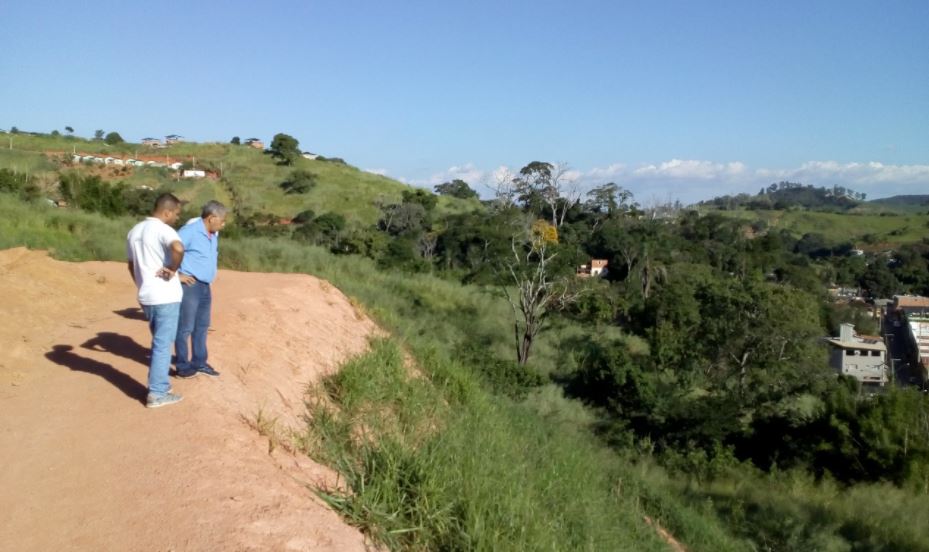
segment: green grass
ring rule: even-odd
[[[532,412],[518,405],[494,399],[476,386],[463,367],[429,353],[415,355],[430,379],[409,377],[399,347],[391,341],[374,342],[369,353],[349,362],[315,388],[316,397],[304,447],[310,454],[339,470],[351,492],[320,488],[319,494],[348,520],[393,550],[665,550],[665,546],[642,520],[643,511],[635,496],[617,491],[616,461],[582,435],[545,427]]]
[[[587,431],[596,416],[548,384],[517,400],[500,394],[483,378],[480,360],[511,356],[509,309],[495,290],[461,285],[426,274],[415,275],[379,270],[371,260],[338,256],[285,239],[225,239],[220,253],[223,267],[241,270],[310,273],[330,280],[394,336],[374,343],[368,353],[346,363],[338,373],[320,382],[309,393],[309,423],[297,442],[305,451],[337,470],[349,493],[330,488],[316,489],[325,501],[378,542],[397,550],[658,550],[667,549],[642,519],[648,514],[693,551],[790,550],[924,550],[929,542],[929,528],[915,520],[929,519],[928,495],[881,485],[856,486],[846,490],[794,474],[762,475],[747,469],[707,482],[670,474],[654,464],[647,453],[609,451]],[[0,248],[21,245],[51,249],[58,258],[123,260],[124,237],[135,219],[108,219],[95,215],[28,204],[0,193]],[[541,335],[531,368],[542,374],[571,364],[571,352],[563,350],[563,338],[585,330],[565,322]]]
[[[211,180],[184,181],[180,184],[171,184],[173,172],[148,168],[132,170],[129,176],[117,178],[133,186],[145,185],[157,189],[164,186],[179,190],[182,198],[198,204],[208,199],[231,200],[225,186],[233,186],[249,211],[270,213],[282,217],[291,217],[307,209],[317,213],[332,212],[344,215],[348,221],[363,225],[374,225],[379,217],[377,202],[399,202],[403,192],[414,188],[390,178],[363,171],[348,165],[318,160],[300,159],[291,167],[278,165],[271,156],[253,148],[223,143],[198,143],[182,142],[163,149],[155,149],[128,143],[110,146],[100,141],[86,140],[81,138],[0,134],[0,148],[7,146],[12,135],[14,149],[0,149],[0,168],[12,168],[21,172],[53,171],[59,168],[59,162],[49,159],[44,152],[56,152],[68,154],[72,151],[124,156],[145,155],[163,155],[179,161],[193,161],[196,165],[222,175],[228,183],[223,185]],[[280,186],[296,168],[317,174],[318,185],[307,194],[285,194]],[[474,200],[440,197],[437,209],[442,213],[457,213],[475,209],[479,204]]]
[[[917,242],[929,236],[929,214],[912,214],[883,216],[876,214],[840,214],[809,211],[757,211],[735,210],[733,211],[718,211],[722,214],[738,218],[747,222],[763,221],[772,230],[784,229],[798,237],[808,233],[818,233],[824,235],[830,242],[839,243],[851,241],[858,247],[865,249],[896,246],[901,244]],[[872,241],[871,245],[865,241]]]

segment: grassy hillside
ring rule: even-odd
[[[892,211],[902,213],[929,213],[929,195],[898,195],[869,201],[864,205],[876,211]]]
[[[929,236],[929,214],[869,214],[853,213],[843,214],[796,210],[783,211],[773,210],[733,210],[719,212],[724,215],[739,218],[748,224],[761,223],[761,228],[776,229],[784,229],[799,237],[807,233],[816,233],[824,235],[827,240],[837,243],[850,241],[862,249],[874,249],[919,241]]]
[[[339,471],[348,490],[317,488],[321,497],[376,540],[395,550],[667,550],[642,517],[657,519],[691,550],[926,550],[929,534],[925,524],[912,523],[927,511],[926,495],[881,484],[844,488],[797,473],[722,472],[714,481],[699,481],[683,474],[671,475],[651,461],[650,451],[631,448],[620,454],[605,448],[587,430],[595,417],[548,384],[516,398],[501,392],[493,371],[512,369],[492,360],[509,348],[508,309],[493,289],[462,285],[427,274],[410,274],[378,269],[370,259],[337,255],[282,239],[252,238],[223,241],[221,260],[225,267],[243,270],[312,273],[335,283],[393,335],[310,391],[311,420],[305,433],[295,437],[296,446]],[[18,245],[52,249],[58,258],[122,260],[124,232],[134,221],[24,203],[7,194],[0,194],[0,248]],[[572,360],[562,349],[564,338],[583,329],[566,325],[542,336],[536,358],[540,371]],[[403,359],[413,359],[417,375],[413,378]],[[270,436],[274,428],[260,424]]]
[[[213,197],[227,202],[231,200],[229,189],[233,188],[247,211],[267,213],[286,218],[308,209],[317,213],[334,212],[345,216],[348,221],[366,225],[375,224],[379,215],[377,202],[398,202],[403,192],[414,188],[395,180],[363,171],[343,163],[319,160],[299,159],[293,167],[278,165],[271,156],[247,146],[221,143],[180,143],[161,150],[128,143],[111,146],[101,141],[92,141],[74,137],[18,134],[0,134],[0,162],[0,167],[34,174],[44,179],[50,194],[54,194],[55,172],[59,170],[75,170],[97,174],[106,180],[123,182],[134,187],[168,188],[197,205]],[[154,168],[126,168],[74,166],[70,163],[71,152],[117,156],[121,157],[156,156],[172,161],[188,162],[221,176],[222,180],[199,180],[177,181],[173,171]],[[309,171],[317,176],[317,185],[306,194],[286,194],[279,185],[296,169]],[[476,202],[446,197],[439,197],[438,211],[449,213],[468,211],[476,207]]]

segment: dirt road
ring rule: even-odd
[[[354,309],[345,296],[326,283],[306,275],[261,274],[221,271],[214,286],[214,323],[209,338],[211,362],[222,374],[220,378],[171,379],[175,390],[185,397],[182,403],[154,410],[144,408],[149,332],[135,301],[135,289],[123,263],[65,263],[50,259],[45,253],[18,249],[0,251],[0,550],[176,550],[364,550],[363,537],[315,498],[307,485],[315,481],[334,481],[331,471],[279,449],[269,454],[268,442],[249,425],[259,411],[282,426],[300,427],[304,385],[335,369],[341,360],[363,351],[376,326]]]

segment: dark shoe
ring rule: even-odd
[[[155,395],[149,394],[147,398],[146,405],[149,408],[157,408],[179,402],[183,399],[181,396],[170,392],[163,395]]]
[[[180,378],[186,379],[193,378],[199,375],[200,372],[196,369],[191,368],[186,370],[176,370],[176,376]]]
[[[215,377],[219,377],[220,373],[208,365],[197,368],[198,372],[208,376]]]

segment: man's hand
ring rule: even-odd
[[[169,282],[176,272],[177,271],[168,267],[163,267],[156,272],[156,276],[165,280]]]
[[[187,285],[193,285],[197,280],[193,276],[181,273],[178,273],[178,276],[182,284]]]

